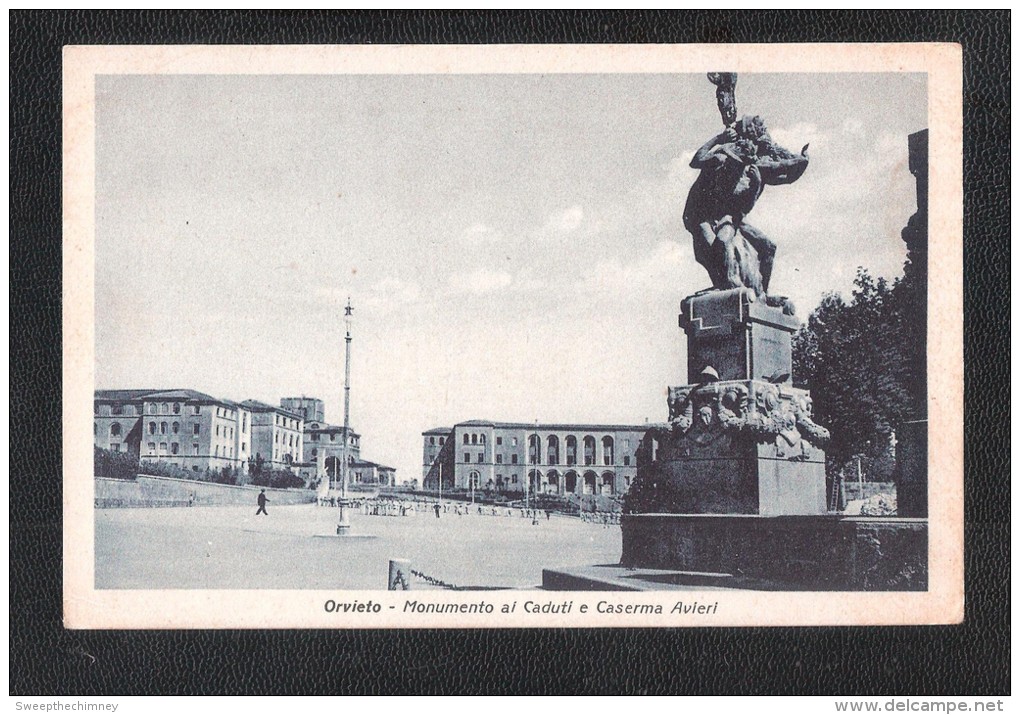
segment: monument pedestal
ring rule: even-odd
[[[824,446],[829,432],[813,422],[810,394],[792,386],[792,335],[800,323],[782,307],[765,305],[747,288],[701,293],[684,300],[680,321],[688,340],[688,385],[669,388],[670,424],[650,430],[638,455],[638,478],[631,501],[639,510],[689,514],[818,515],[827,513]]]

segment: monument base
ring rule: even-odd
[[[620,565],[627,567],[729,575],[744,580],[771,584],[769,590],[927,591],[927,520],[879,517],[847,517],[836,515],[765,517],[751,515],[629,514],[622,516],[623,553]]]

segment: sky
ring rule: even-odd
[[[666,420],[666,386],[685,384],[685,339],[676,321],[682,298],[709,285],[682,224],[682,209],[696,172],[687,165],[696,148],[722,129],[712,87],[703,74],[512,75],[233,76],[101,76],[96,81],[96,388],[193,388],[222,398],[271,402],[301,394],[325,399],[328,421],[343,423],[343,306],[349,295],[353,305],[351,424],[362,436],[362,457],[398,468],[398,481],[421,478],[422,430],[469,420],[641,423]],[[811,164],[799,182],[767,189],[748,219],[779,245],[771,290],[792,298],[803,321],[828,291],[848,294],[859,265],[889,279],[901,275],[906,250],[899,233],[915,209],[915,183],[907,168],[907,135],[927,127],[926,77],[918,74],[740,74],[736,91],[739,114],[761,114],[777,142],[795,152],[808,142]]]

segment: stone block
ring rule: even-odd
[[[897,512],[898,516],[924,518],[928,516],[928,420],[919,420],[904,423],[897,432],[896,461],[895,475],[897,500]]]
[[[923,591],[927,589],[927,521],[922,519],[843,517],[838,515],[771,517],[728,515],[627,514],[622,517],[623,546],[622,565],[626,567],[719,573],[771,583],[774,588],[794,590],[900,590]]]
[[[755,380],[734,380],[669,388],[670,423],[650,429],[638,454],[638,482],[634,488],[652,509],[693,514],[757,514],[762,515],[825,514],[826,506],[824,445],[828,439],[828,432],[813,422],[810,397],[806,390]]]
[[[702,370],[710,366],[721,380],[761,379],[788,384],[792,379],[792,335],[800,326],[799,320],[779,307],[770,306],[757,299],[753,292],[743,288],[708,292],[688,297],[682,303],[680,325],[687,333],[688,381],[692,383],[701,381]]]

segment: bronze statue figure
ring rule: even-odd
[[[775,244],[759,230],[745,221],[766,186],[792,183],[802,176],[808,165],[807,144],[798,156],[774,143],[761,116],[745,116],[737,121],[734,95],[736,73],[710,73],[709,78],[717,87],[717,101],[725,126],[723,131],[710,139],[695,153],[690,165],[701,173],[690,190],[684,212],[684,226],[693,236],[695,259],[708,271],[714,289],[745,287],[766,299],[776,250]]]

